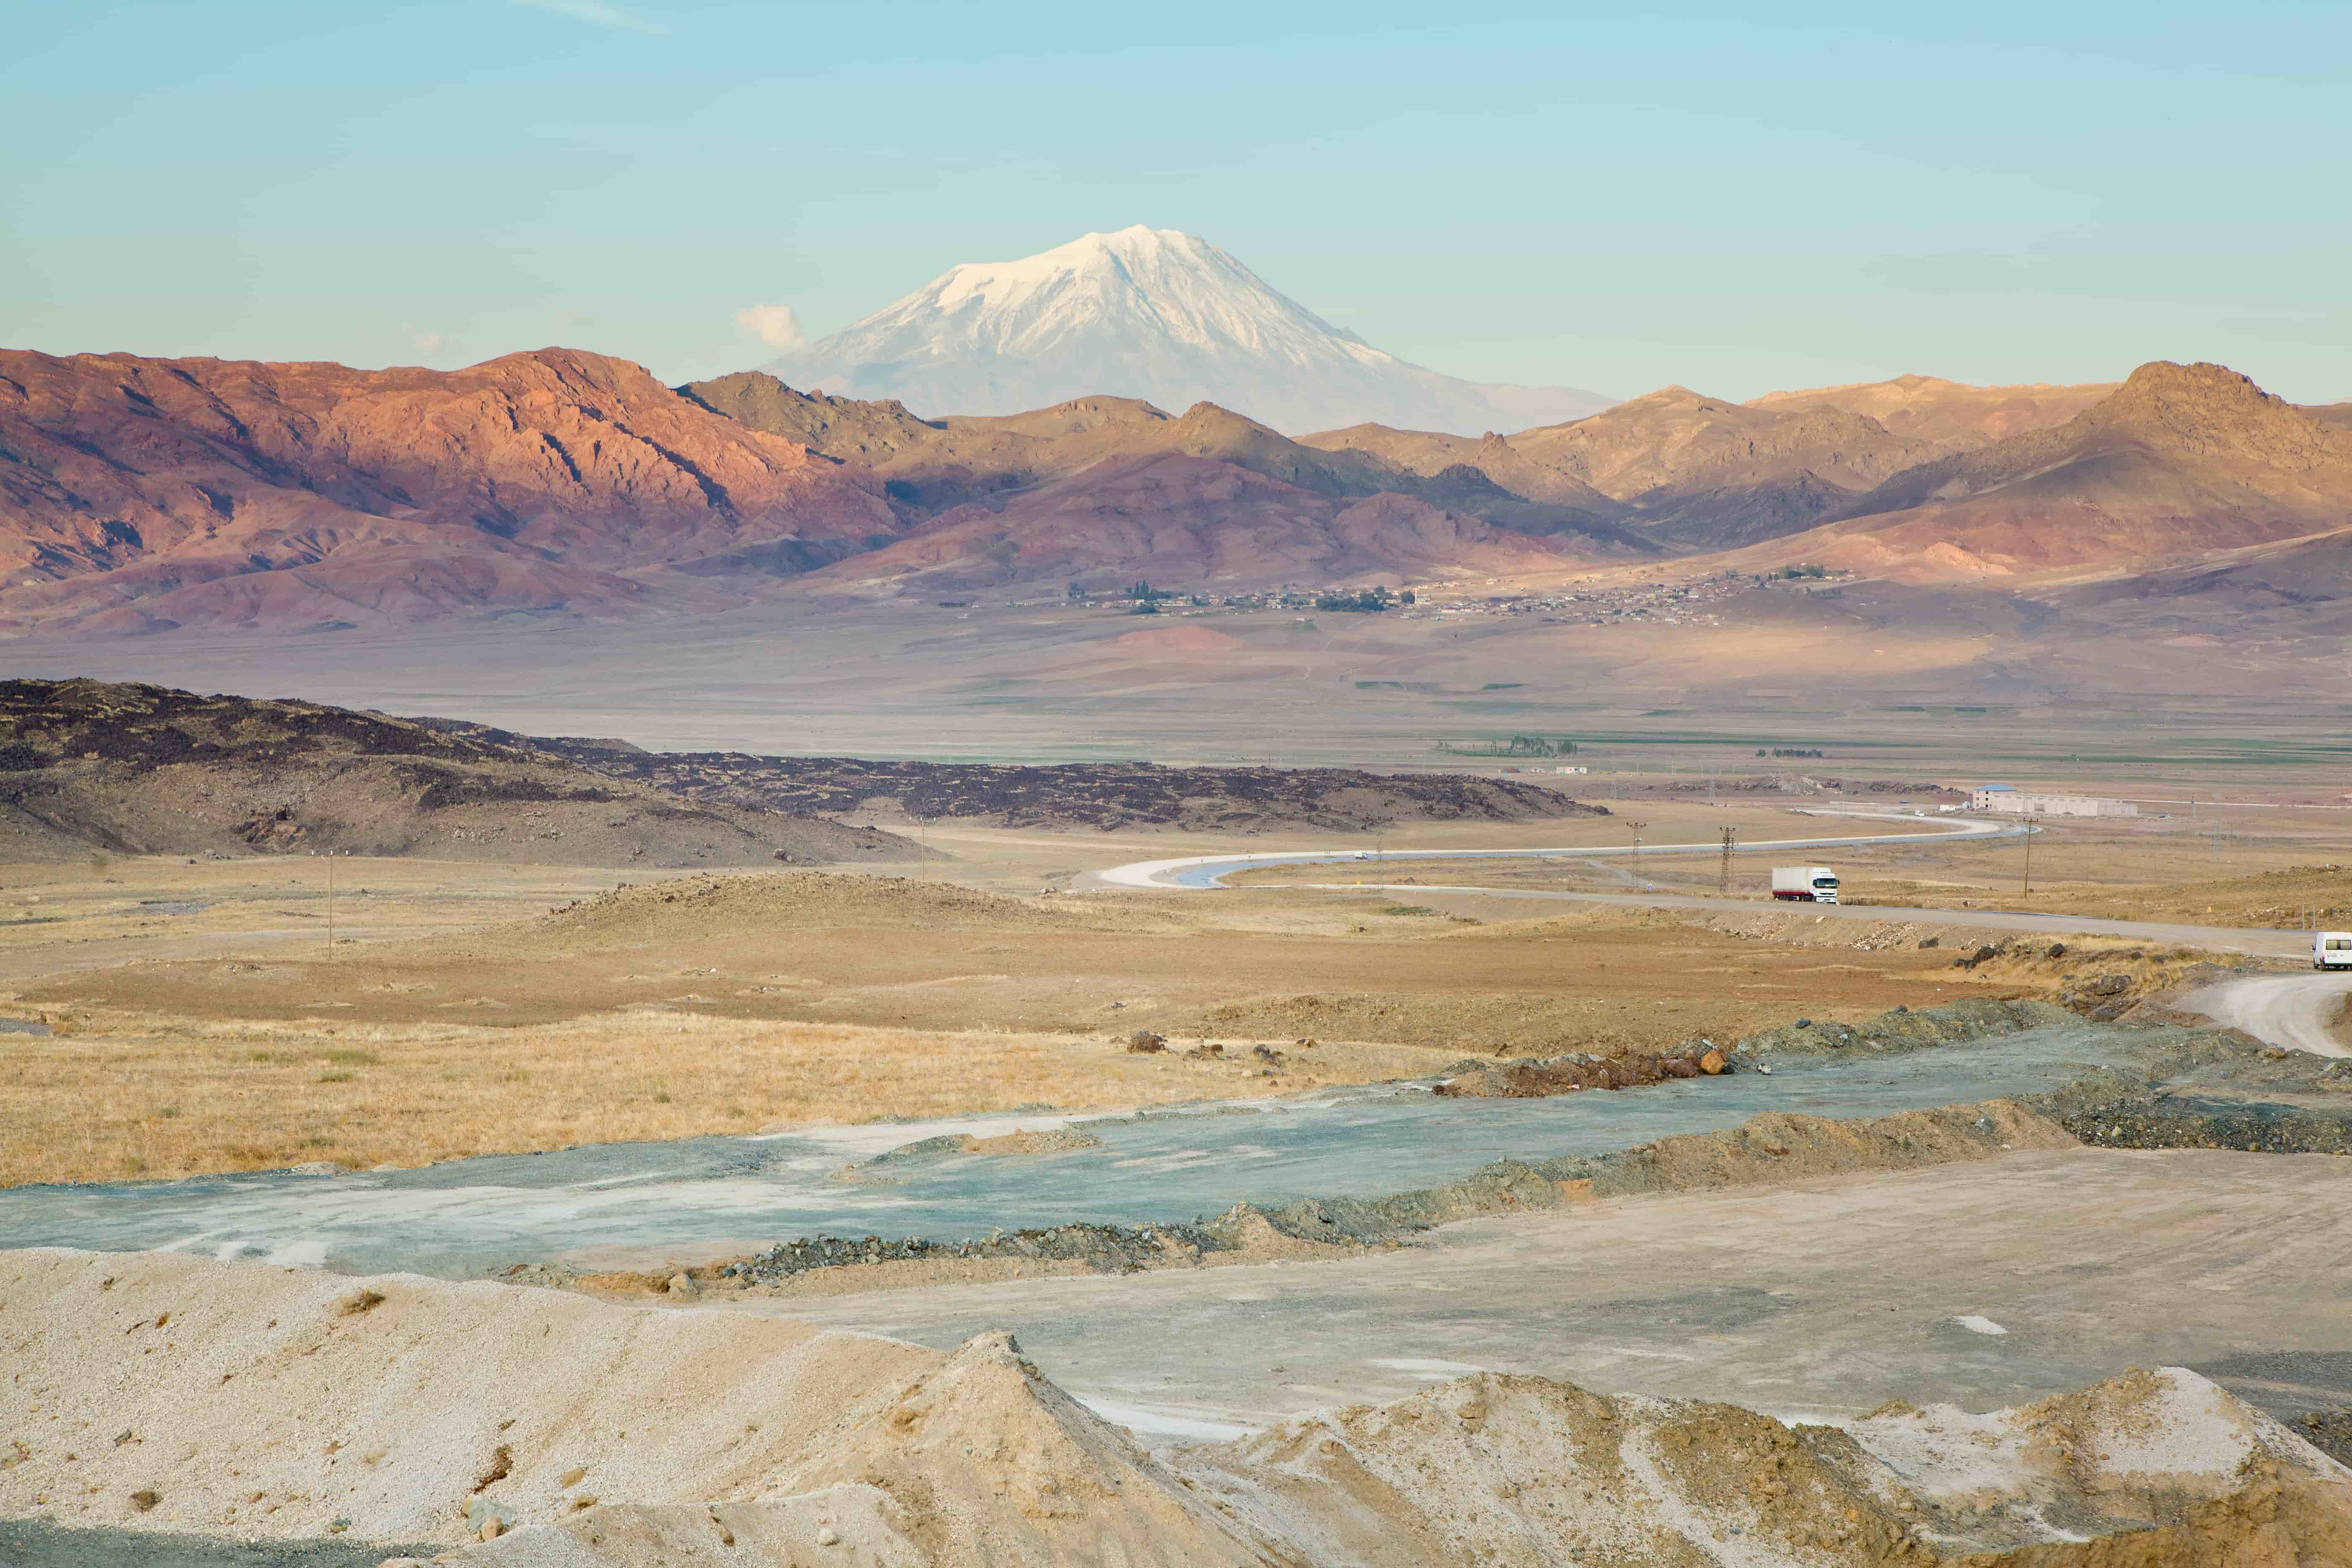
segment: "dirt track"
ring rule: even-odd
[[[2275,1046],[2328,1057],[2352,1056],[2336,1024],[2352,991],[2352,975],[2315,973],[2297,976],[2262,976],[2228,981],[2194,992],[2179,1002],[2183,1010],[2200,1012]]]

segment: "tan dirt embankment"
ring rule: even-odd
[[[2192,1372],[2129,1372],[2080,1393],[1990,1415],[1897,1405],[1832,1425],[1788,1425],[1727,1404],[1600,1394],[1539,1377],[1479,1373],[1390,1404],[1318,1412],[1234,1442],[1151,1455],[1044,1378],[1005,1333],[982,1333],[950,1353],[736,1312],[651,1310],[493,1284],[350,1278],[173,1255],[0,1254],[0,1337],[11,1373],[0,1516],[283,1542],[330,1535],[470,1544],[454,1561],[494,1568],[714,1568],[835,1560],[926,1568],[1077,1564],[1423,1563],[1454,1568],[1501,1561],[1925,1566],[1952,1551],[2000,1552],[2178,1526],[2246,1563],[2307,1561],[2352,1519],[2350,1472]],[[2212,1510],[2250,1484],[2295,1492]]]

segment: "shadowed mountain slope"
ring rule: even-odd
[[[1895,435],[1868,416],[1828,405],[1782,411],[1733,404],[1674,385],[1582,420],[1478,439],[1363,426],[1305,437],[1306,445],[1371,455],[1416,472],[1433,473],[1456,463],[1475,466],[1495,483],[1523,496],[1589,507],[1614,505],[1617,517],[1664,547],[1689,550],[1720,549],[1803,530],[1878,481],[1937,454],[1937,447],[1916,437]]]

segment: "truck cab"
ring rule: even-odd
[[[2315,933],[2313,943],[2313,963],[2315,970],[2352,970],[2352,931],[2322,931]]]

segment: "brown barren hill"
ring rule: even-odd
[[[2221,365],[2157,363],[2140,367],[2114,395],[2064,424],[1916,467],[1874,488],[1822,527],[1773,547],[1835,566],[1915,581],[1970,581],[2061,571],[2137,571],[2170,560],[2341,529],[2352,508],[2352,432],[2318,421]]]
[[[897,836],[771,806],[689,801],[650,784],[608,776],[554,755],[385,716],[299,701],[201,696],[162,687],[80,680],[0,680],[0,859],[21,862],[75,858],[95,850],[187,855],[329,852],[528,863],[724,867],[915,858],[918,847]]]
[[[669,602],[707,603],[710,578],[757,579],[819,565],[898,532],[901,526],[870,473],[814,458],[804,447],[728,419],[663,387],[639,365],[592,353],[548,348],[451,372],[105,355],[0,354],[0,633],[60,628],[119,634],[199,625],[286,630],[415,622],[457,615],[611,616]]]

